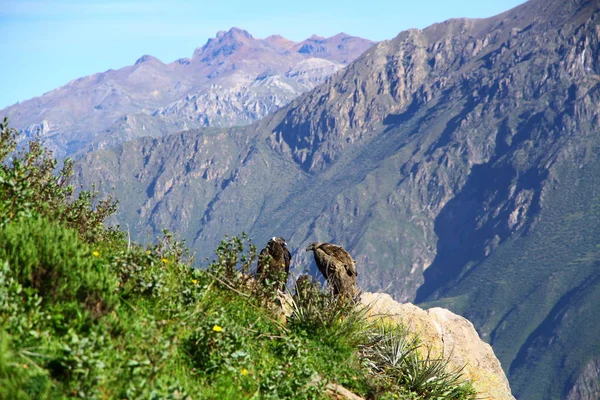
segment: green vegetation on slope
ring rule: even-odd
[[[17,134],[4,123],[1,127],[0,168],[0,399],[96,398],[100,399],[277,398],[323,398],[333,382],[367,398],[430,398],[471,399],[475,395],[469,383],[462,381],[460,371],[447,371],[447,361],[421,357],[419,338],[410,337],[401,327],[380,326],[365,319],[366,309],[357,308],[352,301],[332,297],[310,282],[292,300],[292,312],[286,321],[269,286],[256,285],[247,273],[255,259],[256,247],[236,237],[223,241],[217,249],[216,260],[204,270],[191,269],[192,256],[168,233],[154,245],[142,246],[128,241],[118,229],[105,227],[102,221],[116,210],[114,200],[96,201],[96,193],[83,192],[71,200],[73,188],[68,185],[70,162],[55,176],[56,161],[35,141],[28,152],[15,153]]]

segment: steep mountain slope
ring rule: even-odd
[[[152,114],[142,112],[123,116],[93,141],[93,148],[102,148],[141,136],[158,137],[186,130],[204,127],[223,127],[247,125],[263,117],[285,105],[302,93],[306,92],[321,83],[328,77],[344,66],[323,59],[309,58],[299,62],[284,74],[274,74],[273,70],[265,72],[249,83],[236,84],[232,87],[214,84],[198,93],[173,102],[156,110]]]
[[[75,80],[60,88],[33,99],[0,110],[0,115],[10,117],[12,125],[30,135],[40,133],[46,138],[48,145],[60,155],[69,155],[86,148],[94,140],[96,148],[121,142],[127,139],[143,136],[159,136],[189,128],[250,123],[287,103],[299,94],[312,88],[366,50],[374,42],[344,34],[319,39],[319,48],[309,51],[304,48],[315,45],[314,37],[298,43],[279,38],[256,39],[244,30],[233,28],[227,32],[220,32],[202,47],[195,50],[192,59],[183,58],[167,65],[148,54],[140,58],[134,65],[93,75]],[[196,107],[200,101],[203,107]]]
[[[399,300],[440,303],[470,318],[499,355],[517,398],[596,398],[599,390],[594,372],[600,358],[598,312],[593,306],[598,296],[600,194],[596,193],[600,144],[600,5],[595,1],[533,0],[506,13],[484,20],[451,20],[425,29],[402,32],[395,39],[377,44],[339,73],[268,117],[246,128],[192,131],[156,139],[142,139],[90,154],[78,165],[81,182],[99,181],[103,189],[114,189],[123,202],[120,221],[141,239],[165,226],[179,232],[205,257],[223,235],[246,231],[260,243],[275,234],[287,238],[291,248],[301,249],[314,240],[342,243],[358,260],[359,282],[366,290],[385,289]],[[304,251],[293,254],[297,272],[311,265]]]

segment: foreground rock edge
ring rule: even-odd
[[[410,303],[400,303],[394,300],[389,294],[363,292],[359,301],[364,305],[370,307],[369,314],[370,318],[378,318],[404,324],[411,332],[419,335],[424,343],[431,347],[434,356],[442,356],[449,359],[449,366],[456,369],[464,367],[463,371],[465,378],[472,380],[474,388],[478,391],[478,398],[500,400],[508,399],[514,400],[508,380],[491,346],[480,338],[472,323],[464,317],[457,315],[446,309],[437,307],[425,310]]]

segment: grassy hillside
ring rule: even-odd
[[[0,399],[51,399],[64,398],[119,399],[280,398],[309,399],[326,397],[336,383],[366,398],[429,398],[470,399],[475,397],[469,382],[462,381],[460,371],[446,370],[446,360],[422,359],[418,337],[410,337],[401,326],[380,326],[365,320],[365,309],[356,308],[352,301],[333,297],[310,283],[294,297],[291,316],[283,317],[280,302],[268,283],[256,284],[249,274],[257,250],[246,237],[225,239],[216,250],[215,260],[203,270],[191,268],[192,258],[184,246],[167,233],[154,244],[143,246],[130,242],[122,231],[104,226],[103,220],[116,210],[113,200],[97,201],[96,193],[82,192],[74,199],[69,185],[70,161],[55,175],[57,162],[35,141],[28,152],[15,153],[15,133],[5,123],[1,125],[0,170]]]

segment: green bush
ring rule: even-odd
[[[18,131],[9,127],[7,118],[0,125],[0,227],[12,220],[30,217],[34,214],[47,216],[54,221],[59,221],[78,231],[82,239],[88,242],[96,242],[108,239],[115,240],[121,239],[125,236],[116,228],[108,228],[104,226],[104,220],[115,213],[117,202],[110,197],[106,199],[98,201],[98,193],[94,191],[80,191],[77,197],[73,197],[74,187],[68,183],[73,174],[73,162],[69,159],[65,160],[63,166],[57,173],[58,161],[54,159],[51,152],[44,148],[39,139],[29,141],[27,151],[17,149],[17,141]]]
[[[4,330],[0,330],[0,399],[9,399],[22,400],[34,398],[39,400],[59,398],[60,394],[50,376],[48,371],[36,365],[27,355],[32,353],[21,347],[17,353],[13,348],[20,347],[13,344],[12,338]]]
[[[35,217],[7,224],[0,232],[0,259],[8,263],[17,280],[27,288],[33,288],[46,302],[59,303],[75,300],[84,305],[89,312],[95,315],[108,313],[116,304],[115,290],[117,282],[114,276],[105,270],[99,251],[93,250],[79,239],[77,232],[41,217]]]

